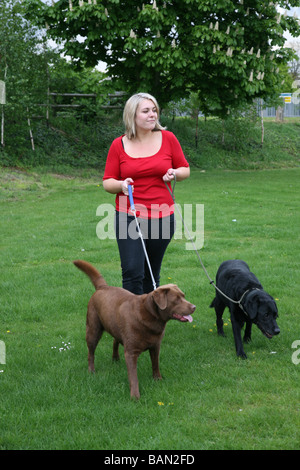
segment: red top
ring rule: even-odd
[[[129,178],[133,178],[133,197],[137,216],[144,218],[158,218],[172,214],[174,211],[174,203],[170,194],[162,178],[169,168],[189,167],[178,140],[171,131],[162,130],[162,143],[158,152],[152,156],[146,157],[131,157],[125,152],[122,142],[122,135],[113,141],[108,153],[103,180],[111,178],[122,180]],[[116,211],[129,213],[130,209],[129,198],[121,192],[116,195]],[[170,183],[167,184],[171,187]]]

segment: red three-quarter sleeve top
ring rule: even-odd
[[[124,180],[132,177],[134,190],[133,195],[137,216],[144,218],[160,218],[174,213],[174,202],[162,178],[169,168],[189,167],[179,142],[173,133],[166,130],[162,130],[162,143],[158,152],[152,156],[146,157],[131,157],[125,152],[122,142],[122,136],[115,139],[110,147],[107,158],[103,180],[111,178],[119,180]],[[116,195],[116,210],[122,212],[126,212],[130,214],[130,207],[129,198],[121,192]]]

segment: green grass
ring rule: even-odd
[[[169,321],[162,344],[160,362],[163,381],[153,382],[148,352],[139,357],[138,369],[141,397],[139,402],[131,402],[123,353],[119,364],[112,364],[112,339],[105,333],[96,351],[96,375],[89,375],[87,369],[87,350],[85,342],[85,318],[87,303],[93,291],[90,281],[72,265],[72,260],[81,258],[91,262],[100,269],[109,284],[121,285],[120,263],[115,240],[99,240],[96,236],[97,217],[96,210],[100,203],[113,203],[113,197],[103,191],[100,178],[94,173],[66,178],[56,175],[1,169],[1,259],[1,288],[0,339],[6,346],[6,364],[0,364],[0,418],[1,424],[0,449],[67,449],[142,450],[249,449],[299,449],[299,366],[292,363],[292,342],[300,338],[299,315],[299,169],[234,172],[217,170],[204,172],[193,170],[190,181],[176,184],[177,203],[205,204],[205,241],[201,256],[210,275],[214,277],[219,264],[225,259],[240,258],[246,260],[267,291],[277,299],[281,333],[269,342],[254,325],[251,344],[244,346],[249,358],[245,361],[236,358],[228,311],[224,314],[226,338],[217,337],[214,312],[209,308],[214,292],[203,272],[194,253],[185,249],[185,240],[173,240],[165,256],[162,272],[162,283],[175,282],[186,294],[186,298],[197,305],[192,325]]]

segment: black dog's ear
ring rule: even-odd
[[[247,296],[243,308],[244,306],[244,309],[247,314],[252,321],[256,318],[258,311],[259,303],[259,299],[255,292],[250,292]]]

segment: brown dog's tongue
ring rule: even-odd
[[[193,322],[193,319],[191,315],[187,315],[183,317],[189,321],[189,322]]]

